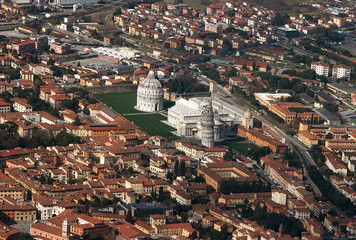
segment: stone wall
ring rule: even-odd
[[[132,92],[137,91],[137,87],[139,86],[132,84],[119,84],[121,85],[110,86],[94,87],[90,87],[84,88],[92,94],[112,93],[127,92]]]
[[[211,92],[205,92],[187,93],[179,94],[172,92],[173,93],[168,92],[164,92],[164,99],[171,101],[174,101],[180,97],[187,99],[193,98],[196,97],[211,97]]]

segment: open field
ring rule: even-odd
[[[120,93],[114,93],[100,94],[96,95],[96,98],[112,108],[112,109],[118,113],[122,114],[129,113],[140,113],[142,112],[137,110],[133,107],[136,105],[136,100],[137,96],[136,92],[124,92]]]
[[[121,93],[117,93],[99,94],[95,97],[110,107],[119,114],[123,114],[125,118],[133,123],[144,131],[151,135],[158,135],[169,138],[174,138],[175,136],[170,132],[176,130],[160,121],[168,119],[160,114],[148,114],[137,110],[133,107],[136,105],[137,92],[123,92]],[[164,101],[164,105],[170,106],[174,103],[170,101]]]
[[[176,130],[160,121],[165,120],[167,120],[167,118],[159,114],[142,114],[140,115],[129,115],[125,116],[125,118],[132,122],[144,131],[151,135],[159,135],[161,136],[171,138],[176,136],[171,133],[171,131],[175,131]]]

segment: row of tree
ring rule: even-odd
[[[210,89],[208,87],[204,85],[199,83],[195,78],[188,76],[182,76],[175,78],[168,81],[165,86],[168,87],[170,92],[173,92],[181,94],[182,93],[187,93],[202,92],[206,92]]]
[[[257,181],[249,182],[239,182],[234,178],[225,178],[220,181],[220,184],[219,191],[224,194],[237,193],[244,193],[265,192],[270,192],[271,190],[271,186],[267,184],[264,184],[261,180]]]

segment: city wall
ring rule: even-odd
[[[92,94],[112,93],[129,92],[137,91],[137,85],[129,84],[119,84],[121,85],[111,86],[92,87],[90,87],[84,88]]]

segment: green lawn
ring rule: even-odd
[[[122,114],[129,113],[138,113],[142,112],[137,110],[133,107],[136,105],[137,92],[122,92],[120,93],[113,93],[99,94],[95,96],[98,99],[107,105],[111,107],[112,107],[112,109],[118,113]]]
[[[167,120],[167,118],[159,114],[145,114],[143,115],[129,115],[125,116],[125,118],[132,122],[144,131],[153,136],[154,135],[158,135],[164,137],[172,138],[176,136],[171,133],[171,131],[175,131],[175,129],[161,122],[163,120]]]
[[[251,150],[255,149],[260,148],[260,147],[252,143],[238,143],[234,142],[236,143],[231,143],[223,144],[226,146],[241,153],[242,155],[247,156],[249,151],[248,152],[249,147]]]

